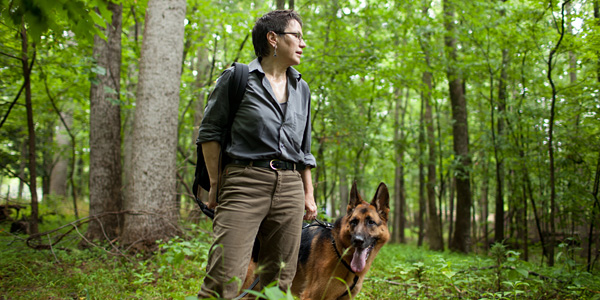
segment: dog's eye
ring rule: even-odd
[[[358,225],[359,221],[358,219],[353,219],[349,222],[351,226],[355,226]]]
[[[374,220],[370,219],[368,219],[367,220],[366,219],[367,225],[377,225],[377,224]]]

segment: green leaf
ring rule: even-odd
[[[282,291],[280,290],[278,286],[275,286],[271,287],[265,288],[265,293],[266,297],[270,300],[277,300],[286,298]]]
[[[106,28],[107,24],[107,22],[99,15],[95,12],[91,12],[90,15],[91,19],[93,20],[95,24],[103,28]]]
[[[520,274],[525,278],[528,278],[529,276],[529,271],[525,269],[521,268],[516,268],[515,271],[516,271]]]

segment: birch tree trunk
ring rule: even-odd
[[[98,66],[105,69],[105,75],[97,74],[97,84],[92,83],[90,93],[90,178],[89,182],[90,196],[90,216],[111,212],[121,211],[123,206],[121,190],[122,186],[121,153],[121,110],[118,102],[120,91],[122,4],[116,4],[111,2],[108,7],[112,12],[112,22],[106,27],[107,42],[98,36],[94,37],[94,55]],[[112,214],[90,222],[86,235],[89,240],[104,239],[105,237],[112,240],[119,235],[123,220],[122,215]]]
[[[149,0],[147,10],[141,56],[139,80],[133,132],[133,141],[132,174],[130,185],[131,191],[131,199],[124,207],[133,212],[126,215],[122,238],[123,244],[130,245],[141,241],[145,245],[136,245],[135,248],[152,247],[156,240],[169,238],[180,232],[178,225],[176,205],[174,196],[176,192],[176,154],[179,96],[181,69],[183,54],[184,20],[186,12],[186,2],[182,0]]]

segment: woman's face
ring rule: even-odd
[[[299,65],[303,51],[306,46],[306,44],[302,38],[303,37],[302,28],[299,23],[295,20],[291,20],[286,28],[285,33],[278,34],[277,43],[277,57],[281,60],[288,65]]]

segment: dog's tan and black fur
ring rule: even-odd
[[[390,239],[390,235],[387,224],[389,211],[389,192],[385,184],[381,183],[378,188],[373,199],[370,203],[364,201],[358,193],[356,183],[352,188],[346,215],[336,220],[332,227],[328,226],[310,226],[303,229],[298,261],[297,271],[292,284],[292,292],[303,300],[334,300],[353,299],[361,290],[364,278],[380,249]],[[250,264],[249,269],[244,287],[247,288],[255,277],[251,274],[255,270],[256,262],[254,258]]]
[[[371,203],[365,202],[358,193],[356,183],[352,187],[349,204],[347,208],[347,214],[336,221],[332,229],[316,226],[303,230],[302,239],[297,272],[292,285],[292,291],[303,300],[314,299],[350,299],[355,297],[361,290],[364,278],[380,249],[391,238],[387,225],[389,210],[389,193],[386,185],[381,182]]]

